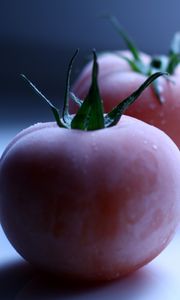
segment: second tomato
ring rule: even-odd
[[[99,76],[99,84],[101,95],[104,103],[105,113],[118,104],[119,102],[130,94],[151,74],[155,71],[167,71],[170,75],[166,78],[159,78],[155,85],[146,89],[139,98],[139,100],[134,103],[127,109],[126,114],[135,117],[159,128],[169,135],[180,148],[180,135],[179,131],[180,117],[180,70],[178,57],[179,57],[178,47],[179,35],[175,34],[167,57],[163,55],[154,57],[150,56],[139,51],[129,39],[128,47],[128,51],[116,51],[99,54],[98,61],[100,69]],[[73,92],[82,100],[87,93],[91,80],[91,75],[92,61],[84,67],[84,68],[73,86]],[[76,110],[72,103],[72,111]]]

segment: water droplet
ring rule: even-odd
[[[155,151],[156,150],[158,149],[157,145],[153,144],[152,147]]]
[[[146,140],[144,140],[143,143],[146,144],[149,142]]]
[[[161,125],[165,125],[166,123],[166,119],[165,121],[164,119],[160,121]]]
[[[156,108],[156,105],[153,103],[149,103],[149,107],[152,111],[153,110]]]
[[[97,149],[97,145],[94,141],[93,146],[94,151],[97,151],[98,147]]]
[[[161,99],[161,102],[164,103],[165,101],[165,100],[164,96],[160,95]]]
[[[98,148],[96,143],[97,142],[93,141],[92,146],[94,151],[96,152]]]
[[[162,110],[159,114],[160,117],[164,117],[164,112]]]
[[[118,271],[115,275],[115,278],[117,278],[121,275],[120,274]]]
[[[158,90],[160,94],[161,92],[161,95],[164,90],[163,86],[159,84],[158,86]]]

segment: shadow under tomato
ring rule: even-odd
[[[0,271],[0,299],[5,300],[9,300],[14,299],[17,294],[19,290],[21,290],[24,285],[33,277],[34,271],[31,266],[27,263],[21,260],[17,261],[13,261],[5,264],[1,266]]]
[[[106,282],[93,282],[89,283],[85,282],[65,281],[57,277],[50,275],[45,275],[41,273],[36,274],[34,278],[30,280],[18,294],[15,300],[34,299],[38,299],[51,300],[58,299],[86,300],[107,299],[116,300],[114,299],[132,300],[136,299],[135,296],[140,297],[148,290],[152,290],[154,283],[154,277],[153,273],[151,269],[145,267],[126,277],[117,280]]]

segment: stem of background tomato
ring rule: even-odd
[[[118,55],[122,58],[127,61],[133,71],[140,73],[146,76],[150,76],[156,72],[166,72],[171,75],[174,73],[175,69],[180,62],[180,32],[176,32],[172,40],[169,52],[167,56],[163,55],[153,57],[148,65],[145,65],[141,58],[140,52],[135,44],[129,36],[124,30],[121,26],[116,17],[109,15],[111,16],[106,16],[120,36],[122,37],[127,47],[132,55],[132,60],[124,56]],[[153,88],[158,100],[159,100],[160,104],[164,104],[164,100],[161,94],[161,90],[159,86],[159,82],[154,80],[153,84]],[[168,80],[166,76],[167,81]]]

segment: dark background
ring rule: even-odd
[[[96,0],[87,1],[85,0],[68,0],[64,1],[60,0],[33,0],[29,1],[23,0],[0,0],[0,135],[2,126],[6,126],[21,122],[26,125],[30,125],[34,122],[48,120],[52,119],[51,113],[45,103],[42,103],[40,99],[32,93],[20,77],[20,73],[25,73],[56,105],[60,105],[62,102],[67,65],[71,56],[76,48],[80,47],[80,53],[73,70],[73,79],[77,76],[87,56],[91,53],[91,49],[95,47],[97,51],[106,50],[121,49],[125,47],[124,43],[107,20],[101,18],[101,14],[108,13],[116,15],[122,25],[133,38],[142,50],[151,54],[163,53],[167,53],[170,41],[175,31],[180,30],[180,4],[179,0],[170,1],[162,0],[150,0],[152,1],[138,0],[134,1],[128,0]]]

